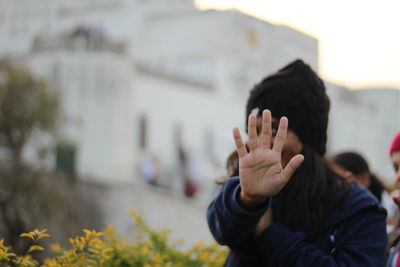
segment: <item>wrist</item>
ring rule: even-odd
[[[245,207],[249,209],[255,209],[263,203],[267,199],[261,198],[251,197],[247,195],[241,190],[240,193],[240,203]]]

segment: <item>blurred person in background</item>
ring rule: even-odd
[[[357,183],[364,188],[373,194],[384,208],[388,211],[392,210],[395,213],[397,209],[395,203],[389,194],[390,190],[377,175],[371,172],[368,164],[365,158],[358,153],[349,151],[339,153],[332,157],[331,160],[332,168],[340,175],[346,179],[349,183]],[[388,214],[387,221],[387,232],[389,235],[389,243],[393,238],[393,232],[398,221],[392,216]]]
[[[332,159],[333,163],[334,163],[333,167],[336,172],[341,175],[345,178],[350,182],[356,182],[361,186],[368,190],[376,197],[379,202],[383,204],[383,199],[387,199],[390,198],[386,187],[382,181],[373,173],[371,173],[369,166],[365,158],[358,153],[349,151],[336,154]]]
[[[210,203],[207,213],[209,227],[214,237],[220,244],[227,245],[231,250],[224,266],[383,266],[385,262],[385,253],[387,245],[386,224],[386,212],[372,196],[356,184],[349,184],[340,176],[331,170],[324,159],[326,148],[328,117],[330,102],[323,82],[311,68],[301,60],[297,60],[262,80],[250,93],[247,105],[247,121],[248,143],[243,142],[238,128],[234,128],[233,135],[237,150],[228,160],[228,174],[239,174],[225,182],[216,198]]]
[[[394,227],[392,235],[396,235],[396,237],[399,232],[400,226],[399,222],[400,220],[400,214],[399,207],[398,203],[400,203],[400,173],[399,169],[400,163],[400,133],[397,133],[393,138],[390,145],[389,150],[389,154],[391,162],[392,162],[395,173],[393,180],[394,185],[394,189],[390,195],[394,202],[387,206],[388,212],[388,219],[393,227]]]
[[[400,214],[399,210],[400,204],[400,151],[400,131],[393,137],[389,150],[389,154],[395,173],[393,181],[394,181],[395,189],[391,194],[395,204],[388,210],[388,216],[393,219],[394,225],[394,229],[391,234],[392,240],[393,239],[390,243],[388,251],[389,251],[389,255],[387,263],[387,266],[396,266],[400,267],[400,259],[399,255],[400,243]]]
[[[185,197],[192,198],[196,197],[199,192],[200,188],[198,183],[200,178],[200,160],[197,156],[196,158],[193,153],[189,153],[189,151],[184,147],[182,142],[179,142],[178,147],[180,172],[183,183],[183,190]]]
[[[145,156],[142,163],[140,167],[141,176],[144,178],[145,182],[151,185],[157,186],[161,186],[161,168],[159,160],[157,156],[153,154],[150,154]]]

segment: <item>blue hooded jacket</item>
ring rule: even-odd
[[[302,232],[294,232],[277,223],[273,223],[255,239],[252,237],[255,228],[262,215],[266,212],[270,205],[271,199],[269,199],[256,210],[246,210],[238,201],[240,190],[239,178],[235,177],[228,180],[215,200],[209,205],[207,214],[209,227],[214,237],[220,244],[229,246],[231,251],[224,265],[230,267],[255,266],[294,266],[298,267],[321,266],[327,267],[334,266],[385,266],[385,253],[387,244],[386,225],[386,212],[369,192],[354,184],[345,203],[329,212],[323,221],[316,238],[312,242],[308,241],[306,234]]]

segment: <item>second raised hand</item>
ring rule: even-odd
[[[283,169],[281,162],[281,154],[285,143],[288,126],[288,121],[285,116],[280,119],[278,130],[275,138],[272,137],[272,132],[271,128],[272,118],[269,110],[264,110],[262,116],[262,130],[258,137],[256,128],[257,118],[254,114],[249,115],[248,122],[248,150],[242,139],[238,128],[233,128],[233,135],[239,158],[239,173],[241,189],[240,198],[242,203],[247,207],[252,208],[256,207],[270,197],[278,193],[286,184],[297,168],[300,166],[304,159],[303,155],[299,154],[293,157]],[[272,148],[270,143],[274,140]]]

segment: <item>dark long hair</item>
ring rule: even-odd
[[[388,191],[388,190],[384,184],[378,177],[376,174],[372,173],[370,173],[370,184],[368,188],[369,191],[377,198],[379,202],[382,202],[382,194],[385,192],[383,191]]]
[[[333,162],[355,175],[360,175],[366,173],[370,173],[370,169],[368,164],[366,160],[363,156],[358,153],[350,151],[346,152],[344,152],[337,154],[333,157]]]
[[[306,159],[294,174],[288,183],[272,200],[273,221],[281,224],[293,231],[301,231],[306,233],[310,240],[314,239],[323,219],[330,210],[336,206],[342,204],[347,198],[349,191],[349,185],[345,180],[330,169],[321,155],[305,144],[302,153]],[[235,176],[239,175],[238,155],[235,151],[227,158],[227,170],[229,176]]]
[[[368,174],[370,178],[370,182],[368,188],[367,188],[378,200],[380,203],[382,200],[382,195],[384,191],[389,191],[384,184],[377,175],[370,171],[370,169],[366,159],[360,154],[356,152],[349,151],[347,152],[343,152],[335,155],[332,160],[336,164],[350,172],[355,175]]]

